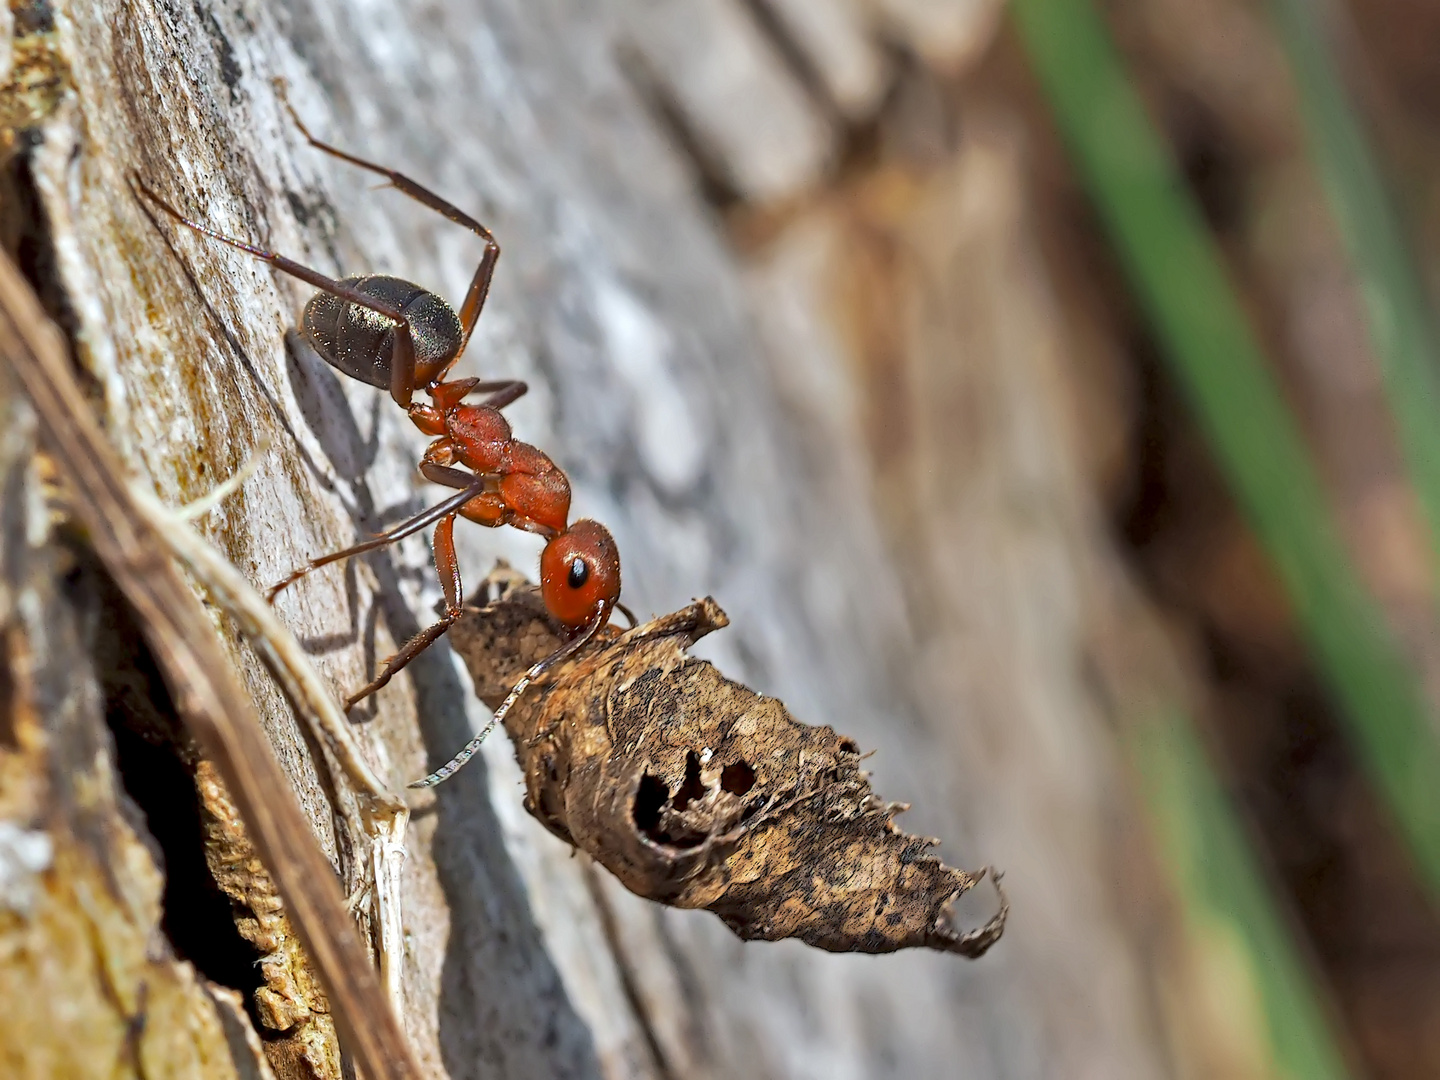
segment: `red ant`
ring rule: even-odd
[[[454,206],[398,172],[348,154],[313,137],[286,100],[292,119],[312,147],[388,179],[390,185],[481,237],[486,246],[458,315],[442,298],[416,285],[391,276],[369,275],[333,279],[285,257],[222,234],[182,215],[136,176],[135,184],[152,203],[185,227],[250,254],[321,290],[305,307],[301,332],[322,358],[345,375],[387,390],[421,431],[437,438],[424,453],[419,470],[428,480],[458,490],[457,494],[370,540],[311,560],[269,590],[268,599],[317,568],[393,543],[435,523],[433,550],[446,608],[440,620],[408,641],[377,677],[346,700],[346,710],[379,689],[461,617],[463,593],[453,538],[456,516],[490,527],[511,525],[547,538],[540,562],[542,599],[548,612],[572,634],[569,641],[526,673],[483,733],[442,769],[411,786],[434,786],[464,764],[529,683],[551,665],[581,649],[607,622],[617,605],[621,586],[618,550],[607,528],[590,519],[567,523],[572,489],[564,472],[538,448],[516,440],[500,410],[528,392],[523,380],[444,379],[468,344],[490,288],[500,249],[490,230]],[[462,403],[467,394],[488,394],[479,404]],[[430,396],[430,404],[412,400],[417,390]]]

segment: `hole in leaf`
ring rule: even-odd
[[[720,778],[720,785],[723,790],[738,796],[742,796],[750,791],[754,785],[756,779],[754,770],[743,759],[723,768]]]
[[[659,826],[661,810],[669,798],[669,789],[665,783],[653,775],[646,773],[642,777],[634,799],[632,814],[636,827],[654,839]]]

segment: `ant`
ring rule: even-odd
[[[418,467],[425,478],[458,493],[370,540],[311,560],[269,590],[268,599],[320,567],[390,544],[434,524],[433,550],[445,607],[440,620],[410,639],[375,678],[344,701],[346,711],[381,687],[462,617],[464,596],[452,534],[457,516],[487,527],[513,526],[547,538],[540,560],[541,594],[546,609],[571,635],[562,646],[527,671],[485,730],[444,767],[410,786],[434,786],[462,766],[527,686],[545,670],[581,649],[605,625],[617,607],[634,623],[633,615],[619,602],[621,584],[618,550],[608,529],[591,519],[568,522],[571,491],[567,475],[542,451],[515,438],[501,410],[527,393],[522,380],[445,379],[466,348],[490,288],[501,248],[488,228],[403,174],[349,154],[314,138],[284,95],[284,86],[277,81],[282,100],[303,137],[316,149],[388,179],[388,184],[484,239],[485,249],[458,314],[440,296],[391,275],[361,275],[335,280],[286,257],[224,235],[181,214],[137,176],[134,184],[157,207],[184,227],[249,254],[321,290],[306,304],[301,333],[327,363],[346,375],[387,391],[421,431],[433,438]],[[488,395],[478,403],[463,402],[472,392]],[[415,399],[417,391],[430,397],[429,404]]]

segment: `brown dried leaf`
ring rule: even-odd
[[[729,621],[709,598],[621,634],[612,632],[533,686],[504,720],[526,778],[526,808],[554,834],[590,854],[638,895],[680,908],[709,908],[741,938],[771,940],[794,937],[825,950],[879,953],[920,945],[978,958],[999,938],[1009,910],[1002,894],[998,914],[980,929],[960,933],[952,922],[952,903],[985,876],[951,868],[924,852],[937,841],[908,835],[894,825],[895,806],[875,797],[861,768],[859,746],[828,727],[801,724],[779,702],[723,677],[710,663],[687,656],[686,647]],[[554,649],[559,639],[535,593],[509,578],[500,583],[503,596],[467,617],[449,632],[483,699],[494,708],[526,667]]]

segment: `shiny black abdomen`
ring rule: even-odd
[[[394,324],[380,314],[322,291],[313,297],[304,311],[303,324],[305,336],[327,362],[348,376],[381,388],[389,388]],[[436,370],[456,354],[461,342],[462,332],[458,316],[441,298],[412,283],[382,274],[343,278],[341,283],[400,311],[410,324],[417,371]]]

